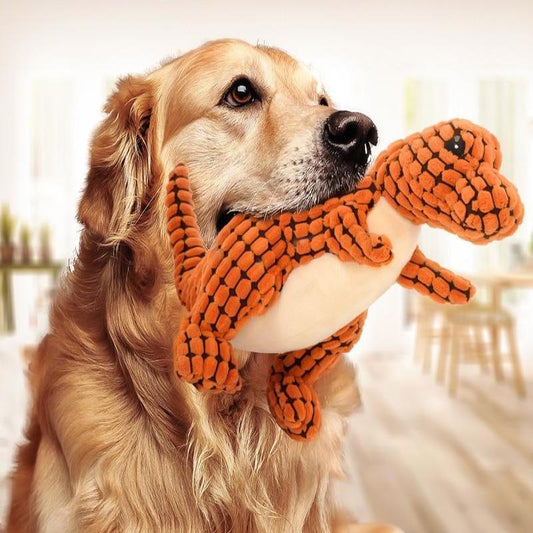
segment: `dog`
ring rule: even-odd
[[[324,411],[322,431],[312,443],[296,443],[280,430],[268,410],[265,391],[273,355],[237,352],[244,385],[236,395],[203,393],[177,379],[171,369],[172,342],[183,314],[174,289],[172,256],[166,232],[164,197],[168,174],[180,160],[188,166],[200,230],[207,247],[235,213],[245,212],[264,217],[284,211],[301,210],[353,188],[366,169],[369,142],[378,140],[373,121],[361,114],[337,111],[319,82],[307,70],[282,50],[231,40],[212,41],[142,76],[130,76],[121,80],[105,105],[106,117],[92,138],[89,172],[77,215],[83,227],[77,255],[62,279],[50,311],[50,333],[42,340],[28,373],[34,397],[26,433],[27,442],[18,449],[7,532],[177,532],[182,533],[223,532],[245,533],[262,532],[393,532],[395,528],[378,525],[358,525],[343,511],[336,508],[332,496],[332,480],[341,473],[340,450],[347,417],[359,402],[355,369],[345,358],[316,385]]]

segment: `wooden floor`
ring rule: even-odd
[[[358,360],[360,384],[364,405],[350,420],[345,456],[348,479],[337,486],[338,498],[363,521],[386,521],[403,528],[406,533],[533,533],[533,401],[532,364],[525,368],[525,376],[529,378],[527,399],[518,400],[509,381],[497,385],[490,376],[481,376],[477,367],[460,369],[462,379],[456,399],[451,399],[446,392],[407,358],[403,359],[375,355]],[[21,359],[14,348],[0,345],[2,368],[0,375],[0,517],[7,503],[7,476],[15,443],[20,437],[26,402]]]
[[[482,375],[477,367],[461,367],[461,382],[457,398],[450,398],[443,387],[439,386],[408,359],[402,360],[373,356],[358,361],[363,407],[351,420],[346,447],[347,481],[338,487],[339,500],[352,508],[361,521],[385,521],[399,526],[407,533],[533,533],[533,386],[529,371],[528,396],[524,401],[517,398],[509,382],[497,385],[490,376]]]

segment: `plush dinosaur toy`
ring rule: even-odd
[[[480,245],[512,234],[523,218],[523,207],[515,187],[499,173],[501,153],[498,141],[490,132],[463,119],[443,122],[394,143],[381,153],[370,171],[353,192],[300,213],[286,213],[265,221],[240,213],[223,228],[210,250],[205,249],[199,234],[185,167],[180,164],[171,175],[166,196],[169,235],[174,252],[176,292],[189,312],[181,324],[174,345],[174,367],[179,377],[204,390],[235,392],[242,387],[232,347],[274,353],[283,352],[274,359],[267,392],[270,408],[279,425],[293,438],[304,441],[316,435],[320,426],[320,410],[313,383],[359,340],[368,306],[396,281],[440,302],[466,303],[475,292],[471,283],[425,257],[416,245],[420,224],[441,228]]]

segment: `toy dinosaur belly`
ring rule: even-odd
[[[282,353],[314,345],[330,336],[365,310],[396,281],[402,269],[409,260],[416,247],[420,228],[398,214],[385,199],[381,198],[368,216],[369,231],[388,236],[392,243],[393,259],[387,266],[375,267],[340,261],[335,255],[327,254],[295,269],[288,278],[277,301],[265,314],[252,317],[232,341],[234,348],[263,353]]]

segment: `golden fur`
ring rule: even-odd
[[[393,531],[385,527],[348,525],[350,520],[335,510],[331,499],[331,479],[341,472],[339,457],[345,419],[359,403],[353,366],[344,358],[317,386],[324,417],[321,434],[312,443],[298,443],[287,437],[274,422],[266,403],[266,379],[272,356],[238,353],[245,386],[236,396],[204,394],[176,379],[171,370],[171,346],[182,312],[174,290],[172,257],[165,232],[164,187],[169,170],[180,160],[189,166],[202,233],[207,244],[214,238],[217,213],[226,206],[258,213],[294,208],[314,201],[323,193],[317,176],[304,184],[297,171],[312,157],[313,135],[333,109],[318,105],[321,90],[312,76],[284,52],[233,41],[218,41],[204,46],[162,66],[148,75],[122,79],[106,104],[106,117],[94,136],[86,188],[79,207],[79,219],[83,224],[77,257],[63,277],[51,311],[50,332],[42,342],[29,371],[34,398],[27,433],[28,442],[19,448],[7,532],[222,532],[247,533],[260,532]],[[233,113],[217,104],[227,82],[237,75],[259,76],[265,95],[259,116],[248,111]]]

